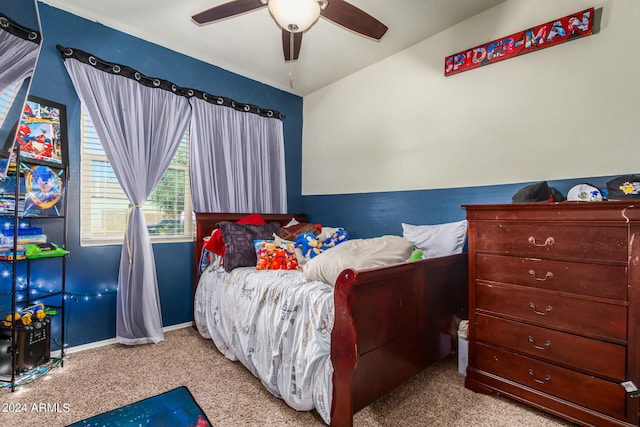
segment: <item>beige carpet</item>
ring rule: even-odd
[[[182,385],[187,386],[214,426],[325,426],[316,412],[297,412],[267,392],[258,380],[241,365],[224,358],[215,348],[212,342],[201,338],[191,327],[167,332],[162,343],[131,347],[117,344],[70,354],[66,359],[63,368],[55,368],[50,374],[12,392],[6,388],[0,389],[0,426],[32,426],[53,427],[62,426],[154,395]],[[464,378],[458,374],[455,357],[451,357],[431,367],[393,392],[373,403],[355,415],[354,426],[475,426],[508,427],[567,426],[571,424],[524,406],[502,398],[477,394],[464,388]]]

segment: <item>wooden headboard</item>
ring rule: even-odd
[[[211,235],[214,229],[216,229],[219,222],[227,221],[234,222],[248,215],[247,213],[199,213],[195,212],[196,224],[195,249],[194,260],[193,289],[194,295],[200,276],[200,271],[199,264],[203,243],[203,238]],[[282,226],[287,225],[293,217],[300,222],[308,222],[306,214],[261,214],[266,223],[273,222],[278,222]]]

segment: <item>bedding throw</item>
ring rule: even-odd
[[[330,423],[333,369],[330,358],[331,332],[334,320],[333,286],[317,281],[307,281],[302,271],[278,270],[257,270],[252,267],[240,267],[226,273],[223,269],[207,269],[202,276],[194,300],[194,320],[201,335],[214,341],[217,348],[229,359],[239,361],[257,377],[274,396],[281,398],[290,406],[298,411],[316,409],[326,424]]]

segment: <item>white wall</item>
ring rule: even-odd
[[[640,21],[640,0],[508,0],[506,2],[304,98],[303,153],[303,195],[331,194],[445,188],[636,173],[640,167],[640,50],[637,34]],[[449,77],[443,76],[444,58],[458,52],[588,8],[603,8],[600,33]]]

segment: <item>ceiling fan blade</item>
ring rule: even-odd
[[[284,55],[285,61],[290,61],[297,60],[299,56],[302,41],[302,37],[303,33],[299,32],[295,33],[282,29],[282,39]]]
[[[267,6],[259,0],[233,0],[226,3],[216,6],[192,16],[192,19],[198,24],[206,24],[231,17],[249,12],[259,8]]]
[[[383,23],[360,9],[343,0],[330,0],[326,8],[321,11],[321,16],[341,26],[363,35],[377,40],[381,39],[388,29]]]

